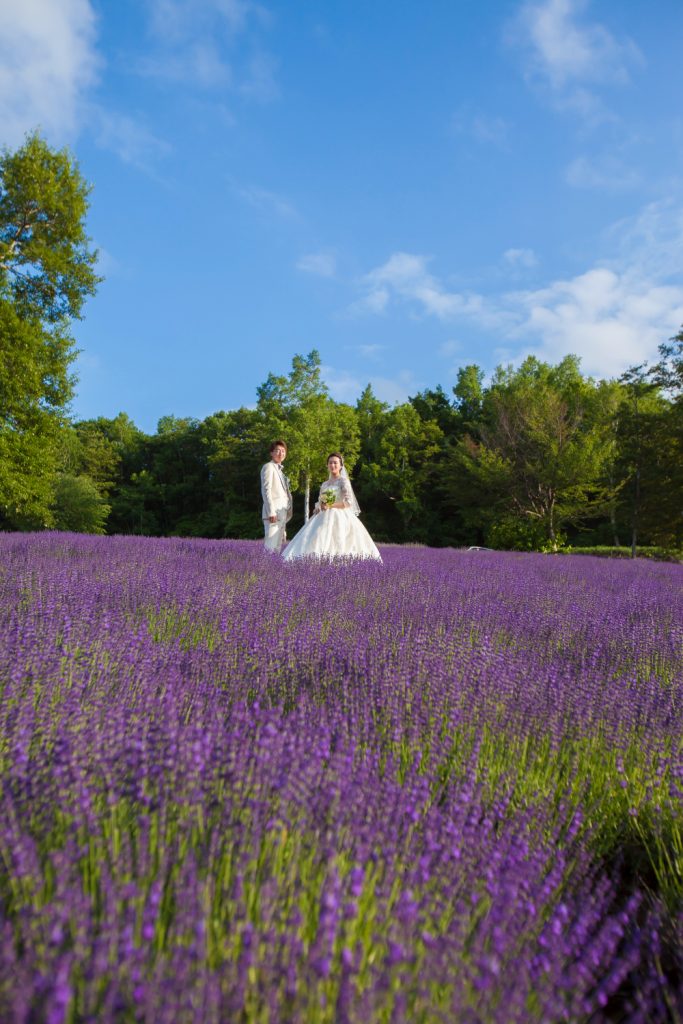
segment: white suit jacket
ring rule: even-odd
[[[289,521],[292,515],[292,498],[288,480],[284,473],[279,470],[277,464],[271,461],[263,466],[260,471],[261,481],[261,490],[263,501],[262,519],[268,519],[272,516],[276,516],[280,520]]]

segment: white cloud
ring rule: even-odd
[[[360,379],[348,370],[338,369],[324,364],[321,368],[321,375],[328,387],[331,397],[337,401],[354,404],[362,392],[365,385],[361,383]]]
[[[371,360],[377,360],[381,353],[386,350],[386,346],[379,344],[363,344],[356,346],[356,350],[365,358]]]
[[[203,40],[195,42],[180,53],[151,56],[140,61],[137,66],[138,72],[144,76],[178,82],[191,80],[200,87],[210,89],[230,86],[232,82],[232,70],[229,64],[222,59],[213,41]]]
[[[283,219],[292,219],[297,217],[298,213],[294,206],[281,196],[271,191],[255,185],[247,185],[245,186],[236,186],[234,190],[239,197],[243,199],[250,205],[261,212],[269,215],[274,214]]]
[[[496,145],[501,146],[507,143],[510,130],[510,123],[501,118],[483,115],[477,115],[473,118],[471,127],[473,136],[480,142],[492,143]]]
[[[352,315],[368,313],[379,314],[385,312],[389,305],[391,297],[390,290],[384,287],[374,286],[370,291],[360,299],[353,303],[348,309],[348,313]]]
[[[510,122],[500,117],[472,110],[468,105],[464,105],[453,117],[452,126],[459,133],[469,135],[479,142],[485,144],[491,144],[500,148],[506,148],[508,143],[512,126]]]
[[[425,257],[398,252],[363,279],[369,294],[363,299],[365,312],[371,311],[371,299],[382,289],[382,310],[407,307],[411,314],[427,315],[444,322],[468,321],[482,331],[495,330],[499,357],[518,358],[531,353],[554,363],[570,352],[580,356],[585,372],[604,377],[616,376],[630,365],[656,358],[658,345],[676,333],[683,321],[683,208],[670,202],[651,204],[635,216],[612,227],[605,240],[614,253],[610,260],[602,259],[575,276],[553,281],[541,288],[496,294],[461,294],[447,291],[437,278],[427,271]],[[447,341],[439,352],[445,358],[456,352]]]
[[[576,82],[614,82],[622,84],[629,80],[629,66],[642,62],[642,56],[634,42],[629,39],[620,42],[602,25],[596,22],[580,24],[577,17],[586,5],[585,0],[544,0],[524,4],[519,18],[528,35],[535,69],[545,78],[554,89],[561,90]]]
[[[301,257],[296,264],[297,269],[316,275],[329,278],[334,277],[336,270],[336,258],[333,252],[324,250],[317,252],[311,253]]]
[[[150,132],[143,124],[126,115],[95,108],[92,113],[98,145],[115,153],[124,162],[149,173],[157,159],[168,155],[171,151],[170,145]]]
[[[257,53],[249,59],[243,79],[239,87],[240,93],[261,103],[266,103],[278,98],[280,94],[280,90],[276,80],[277,63],[274,58],[265,53]]]
[[[419,382],[411,371],[404,370],[394,377],[371,377],[369,381],[375,394],[379,399],[392,405],[406,401],[411,394],[415,394],[424,386],[424,382]]]
[[[345,345],[344,350],[351,351],[358,353],[362,358],[372,362],[379,362],[381,357],[382,353],[386,351],[387,346],[382,344],[357,344],[353,345]]]
[[[648,204],[634,216],[622,219],[610,228],[607,233],[608,242],[616,249],[616,257],[606,265],[617,269],[625,265],[632,267],[641,277],[657,280],[680,280],[683,263],[683,205],[677,206],[673,200],[663,200]]]
[[[251,15],[262,17],[263,12],[260,6],[247,0],[153,0],[149,3],[152,30],[155,35],[168,42],[181,42],[193,34],[207,32],[217,29],[224,33],[234,35],[245,30]]]
[[[77,135],[83,115],[85,97],[96,81],[99,61],[95,48],[96,18],[90,0],[25,0],[13,3],[4,1],[0,5],[0,142],[12,146],[20,143],[25,133],[37,127],[47,136],[58,142],[70,141]]]
[[[364,300],[367,308],[375,312],[380,312],[384,310],[388,304],[390,296],[388,289],[382,288],[375,288]]]
[[[531,341],[533,351],[542,358],[555,362],[569,352],[581,356],[584,371],[604,376],[614,376],[628,366],[656,356],[657,346],[674,332],[683,320],[683,286],[663,285],[641,277],[629,268],[619,273],[604,267],[595,267],[573,278],[554,282],[546,288],[517,294],[508,298],[521,316],[520,324],[509,336]]]
[[[591,158],[583,156],[574,159],[567,168],[565,176],[568,184],[576,188],[599,189],[609,191],[625,191],[637,187],[640,183],[640,176],[636,170],[629,167],[616,157],[610,156]]]
[[[379,399],[392,405],[406,401],[411,394],[415,394],[423,386],[409,370],[402,370],[395,377],[373,376],[361,378],[355,374],[343,369],[337,369],[330,366],[326,366],[321,368],[323,378],[327,384],[331,395],[335,400],[354,404],[369,383],[374,393]]]
[[[533,250],[528,248],[510,248],[504,252],[503,259],[508,265],[514,268],[520,268],[529,269],[537,265],[538,261],[536,256]]]
[[[461,343],[455,340],[449,340],[439,345],[438,354],[444,358],[451,358],[462,351],[462,347]]]
[[[450,320],[460,316],[472,318],[491,327],[501,325],[500,314],[492,309],[482,296],[474,293],[451,292],[427,270],[428,257],[402,252],[398,252],[391,255],[387,262],[366,275],[363,282],[368,294],[353,306],[354,311],[380,312],[386,310],[392,298],[404,303],[424,314],[435,316],[443,320]]]
[[[424,306],[425,311],[441,318],[451,316],[462,308],[463,299],[458,293],[450,293],[426,270],[428,261],[427,257],[401,252],[392,255],[387,263],[371,272],[367,278],[372,288],[390,286],[396,294],[409,299],[415,299]]]
[[[629,39],[617,40],[607,28],[598,22],[580,21],[581,12],[588,6],[587,0],[530,0],[521,7],[513,35],[528,53],[527,73],[549,89],[559,107],[571,110],[594,122],[612,119],[612,115],[591,87],[602,85],[624,85],[629,81],[631,68],[643,64],[643,57],[635,43]]]
[[[268,102],[280,96],[276,79],[277,62],[259,46],[256,40],[258,30],[271,21],[266,9],[250,0],[150,0],[150,31],[156,45],[156,52],[144,59],[137,68],[141,74],[168,80],[180,81],[207,89],[230,89],[258,102]],[[235,42],[239,37],[241,52],[236,52]],[[225,58],[227,49],[231,49],[231,60]]]

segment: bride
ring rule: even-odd
[[[350,481],[343,464],[343,457],[336,452],[329,455],[327,462],[329,477],[321,487],[319,499],[312,517],[299,531],[285,549],[283,559],[287,561],[305,557],[332,558],[342,557],[382,560],[379,552],[366,529],[357,518],[360,511]]]

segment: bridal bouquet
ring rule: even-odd
[[[322,492],[321,496],[323,501],[326,506],[330,507],[335,504],[336,498],[336,491],[331,488]]]

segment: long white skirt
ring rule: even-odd
[[[356,558],[382,560],[379,552],[368,532],[355,514],[349,509],[331,509],[316,514],[302,527],[284,550],[283,560],[292,560],[306,557],[329,558]]]

